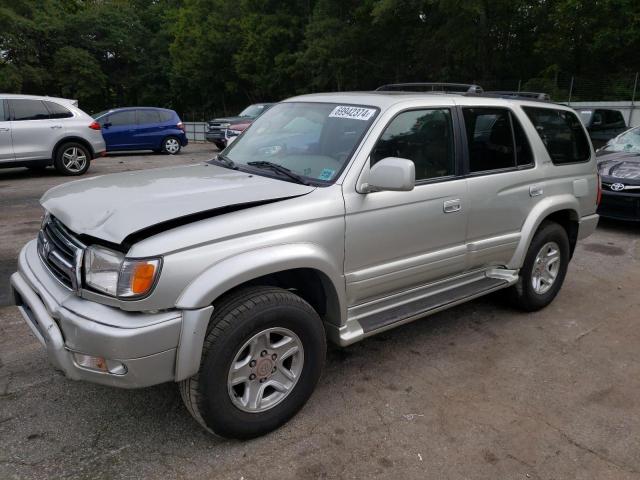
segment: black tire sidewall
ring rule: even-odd
[[[162,147],[161,151],[169,155],[176,155],[180,153],[181,151],[182,146],[179,139],[178,138],[173,136],[170,136],[163,139],[162,143]],[[179,148],[178,149],[175,153],[171,153],[166,150],[166,143],[170,140],[176,140],[178,143]]]
[[[561,226],[555,223],[549,223],[544,225],[535,235],[529,248],[521,273],[521,284],[523,306],[528,310],[538,310],[548,305],[555,297],[561,288],[568,269],[570,253],[570,247],[567,235],[565,229]],[[531,282],[531,278],[535,260],[542,247],[549,242],[554,242],[559,246],[560,252],[560,267],[555,281],[549,290],[543,294],[540,294],[535,291]]]
[[[58,172],[68,176],[77,176],[82,175],[87,172],[90,166],[92,156],[88,149],[82,144],[73,142],[69,142],[62,145],[58,148],[56,152],[55,165],[54,165]],[[85,167],[81,171],[77,172],[72,172],[67,169],[64,165],[62,158],[64,151],[71,147],[75,147],[81,149],[86,156],[87,160]]]
[[[253,438],[275,429],[287,421],[304,405],[316,386],[323,367],[326,351],[325,334],[321,322],[308,311],[296,305],[287,304],[279,305],[271,303],[266,305],[258,305],[244,314],[242,318],[237,318],[214,343],[205,358],[201,367],[199,385],[201,403],[200,410],[204,421],[214,432],[225,437],[238,438]],[[227,381],[230,365],[241,346],[256,333],[271,327],[286,328],[294,332],[301,340],[304,351],[304,363],[301,375],[292,392],[280,403],[267,411],[258,413],[248,413],[237,408],[232,402],[227,389]]]

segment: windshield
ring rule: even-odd
[[[603,149],[607,151],[616,152],[625,151],[635,153],[640,153],[640,127],[635,127],[616,137],[609,142]]]
[[[589,123],[593,114],[593,110],[580,110],[579,113],[580,118],[582,122],[585,126],[589,125]]]
[[[378,109],[371,107],[321,103],[286,102],[275,105],[261,116],[223,152],[225,157],[231,160],[240,168],[259,161],[275,163],[316,184],[330,183],[336,179],[376,116]]]
[[[259,104],[254,104],[244,109],[239,115],[241,117],[255,118],[265,111],[267,105]]]

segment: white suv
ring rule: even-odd
[[[75,101],[61,98],[8,94],[0,94],[0,168],[23,166],[35,169],[45,168],[53,164],[60,173],[73,176],[83,174],[88,170],[91,159],[104,154],[106,150],[99,123],[95,122],[90,116],[78,108]]]

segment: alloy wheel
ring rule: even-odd
[[[541,248],[536,256],[532,271],[531,280],[534,291],[538,294],[542,295],[548,292],[554,284],[558,274],[560,266],[560,246],[555,242],[548,242]]]
[[[254,335],[240,348],[230,366],[228,377],[228,393],[233,404],[242,411],[253,413],[263,412],[272,408],[284,400],[293,390],[302,372],[304,361],[304,351],[301,340],[294,332],[285,328],[269,328]]]
[[[87,157],[84,151],[77,147],[70,147],[65,149],[62,155],[62,161],[64,166],[69,172],[76,173],[81,172],[85,167],[87,163]]]

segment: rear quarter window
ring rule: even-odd
[[[173,117],[173,115],[171,112],[165,111],[160,111],[159,113],[161,122],[166,122],[170,121]]]
[[[553,163],[557,165],[585,162],[589,161],[591,154],[590,144],[584,132],[582,125],[575,114],[569,111],[549,108],[529,107],[522,107],[526,114],[533,124],[547,150]]]
[[[45,104],[50,114],[50,119],[70,118],[74,115],[66,108],[54,102],[44,101],[44,105]]]

